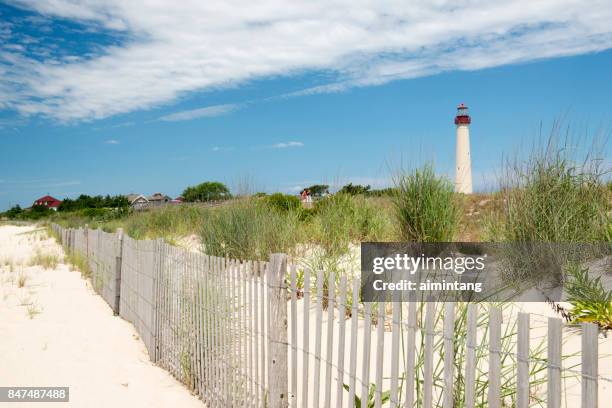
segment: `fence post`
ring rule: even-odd
[[[122,268],[123,246],[123,239],[124,233],[122,228],[117,228],[117,234],[118,248],[115,267],[115,297],[113,309],[114,315],[120,315],[120,298],[121,278]]]
[[[268,298],[270,315],[268,320],[269,340],[268,374],[269,394],[269,408],[281,408],[288,407],[288,353],[287,346],[288,342],[287,335],[287,295],[286,282],[287,256],[283,254],[272,254],[267,272],[268,276]]]

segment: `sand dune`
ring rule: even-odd
[[[144,346],[131,324],[113,315],[109,307],[91,288],[78,272],[70,271],[68,266],[60,263],[53,269],[45,269],[40,266],[29,266],[29,261],[37,252],[62,257],[62,249],[42,232],[36,232],[34,227],[0,226],[0,354],[3,360],[0,366],[0,385],[5,386],[70,386],[70,403],[55,403],[54,406],[85,407],[203,407],[202,403],[166,372],[150,362]],[[40,403],[30,403],[39,408]],[[29,406],[25,403],[18,406]]]

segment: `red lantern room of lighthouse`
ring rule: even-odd
[[[468,109],[469,108],[462,103],[457,107],[457,113],[454,122],[456,125],[465,124],[469,124],[471,123],[471,119],[469,115]]]

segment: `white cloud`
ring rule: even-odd
[[[229,146],[215,146],[211,148],[211,151],[216,152],[230,151],[233,150],[233,147]]]
[[[77,20],[88,26],[102,26],[118,32],[126,40],[120,45],[107,46],[96,56],[70,61],[49,58],[41,62],[30,58],[27,52],[5,49],[0,51],[0,109],[15,109],[24,115],[42,115],[62,121],[90,120],[168,104],[193,91],[214,90],[261,78],[302,73],[306,71],[324,71],[331,82],[287,96],[340,91],[356,86],[375,85],[402,78],[411,78],[451,70],[471,70],[538,59],[601,51],[612,47],[612,7],[609,0],[507,0],[439,0],[424,2],[361,0],[304,0],[288,3],[281,0],[242,2],[186,0],[170,3],[148,0],[129,2],[121,0],[16,0],[21,6],[37,11],[43,15]],[[186,120],[216,114],[209,107],[167,116],[165,120]],[[4,28],[4,35],[10,36],[14,27]]]
[[[184,111],[162,116],[159,120],[166,121],[180,121],[191,120],[203,117],[214,117],[226,114],[231,112],[239,108],[239,105],[233,104],[225,104],[221,105],[216,105],[197,109]]]
[[[117,145],[121,143],[117,140],[111,139],[110,140],[106,140],[104,143],[112,145]]]
[[[295,141],[290,141],[286,142],[282,142],[271,145],[270,148],[279,149],[297,147],[303,147],[304,143],[303,142]]]

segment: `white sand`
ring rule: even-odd
[[[36,228],[28,227],[0,226],[0,357],[0,386],[70,386],[70,403],[56,403],[52,406],[87,407],[203,407],[202,403],[168,373],[150,362],[143,343],[138,337],[132,325],[118,317],[114,316],[102,298],[97,296],[78,272],[70,271],[66,265],[60,263],[54,270],[45,270],[39,266],[28,266],[29,260],[36,252],[62,254],[61,248],[42,233],[30,233]],[[18,288],[20,274],[26,277],[24,288]],[[39,407],[39,403],[23,403],[17,405]]]

